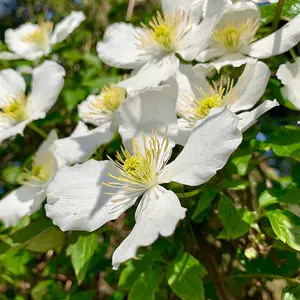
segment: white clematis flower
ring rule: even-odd
[[[176,75],[176,84],[178,89],[177,106],[176,110],[181,119],[178,120],[179,132],[177,142],[183,145],[187,142],[189,136],[199,120],[206,118],[212,108],[227,108],[238,115],[239,121],[239,129],[243,132],[256,122],[257,118],[273,107],[278,105],[278,101],[266,101],[251,112],[242,112],[253,108],[264,93],[270,76],[269,68],[263,62],[257,62],[254,64],[247,64],[242,74],[235,85],[231,79],[222,77],[219,84],[213,83],[212,87],[206,79],[208,70],[204,68],[200,65],[193,67],[189,65],[182,65]]]
[[[220,20],[210,40],[210,46],[199,54],[196,60],[202,62],[213,61],[207,64],[214,67],[219,70],[226,65],[232,65],[237,67],[246,63],[253,63],[258,59],[265,59],[283,53],[287,51],[299,43],[300,39],[300,15],[297,16],[280,29],[266,37],[256,41],[256,33],[258,29],[260,21],[260,10],[254,3],[248,2],[238,2],[228,6]]]
[[[118,86],[125,88],[130,92],[144,89],[150,87],[156,87],[160,82],[164,81],[173,76],[179,67],[180,61],[176,55],[181,56],[184,60],[191,61],[203,50],[207,47],[208,41],[218,20],[218,16],[217,12],[224,6],[223,1],[202,1],[196,0],[178,1],[162,0],[163,16],[159,13],[150,21],[149,25],[142,24],[142,27],[134,27],[130,24],[124,23],[116,23],[108,27],[105,33],[103,42],[99,42],[97,46],[98,57],[107,64],[119,68],[134,69],[134,76],[118,84]]]
[[[65,69],[54,61],[46,61],[32,71],[32,76],[31,93],[26,96],[25,93],[26,84],[22,76],[12,69],[5,69],[0,72],[0,144],[6,139],[14,136],[18,134],[22,134],[25,127],[34,120],[44,118],[56,101],[64,83]]]
[[[11,60],[19,59],[36,60],[50,53],[54,45],[63,41],[76,29],[85,18],[83,12],[72,11],[70,15],[69,15],[56,25],[53,31],[53,23],[47,21],[38,25],[30,23],[26,23],[15,29],[8,29],[5,33],[5,41],[9,49],[13,52],[0,52],[0,59]]]
[[[113,83],[108,86],[103,88],[99,95],[89,95],[87,99],[78,105],[79,116],[85,123],[94,125],[97,128],[90,130],[83,122],[79,122],[71,136],[56,141],[55,146],[56,152],[63,158],[68,161],[68,164],[73,164],[85,161],[92,156],[98,147],[105,143],[110,141],[114,135],[115,129],[113,125],[117,122],[117,112],[120,105],[125,99],[125,89],[116,87]]]
[[[281,81],[284,86],[281,90],[283,96],[289,100],[299,111],[300,109],[300,57],[298,57],[294,63],[290,63],[282,64],[279,68],[277,72],[277,78]]]
[[[50,181],[52,180],[59,168],[65,164],[63,160],[56,158],[52,148],[54,141],[57,140],[57,135],[55,131],[52,131],[47,138],[41,145],[35,155],[31,170],[25,172],[23,185],[9,194],[0,201],[0,220],[3,221],[6,227],[15,226],[23,216],[35,213],[41,206],[46,197],[46,189]]]
[[[238,147],[242,140],[241,132],[237,128],[237,117],[227,109],[207,119],[194,129],[184,149],[172,163],[167,164],[171,154],[172,145],[166,135],[162,138],[154,131],[151,135],[145,134],[131,140],[131,145],[125,146],[116,156],[116,160],[99,161],[91,160],[83,164],[62,168],[48,188],[46,211],[48,217],[63,230],[80,230],[93,231],[109,221],[117,218],[130,207],[134,205],[139,197],[141,198],[136,211],[136,223],[132,231],[117,249],[113,256],[113,266],[116,270],[121,263],[136,256],[139,247],[151,245],[159,236],[170,236],[174,231],[178,222],[185,217],[186,209],[182,207],[175,193],[162,187],[161,184],[173,181],[183,184],[194,186],[202,184],[210,179],[220,169],[224,166],[232,152]]]

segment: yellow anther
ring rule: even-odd
[[[144,32],[138,34],[137,37],[141,43],[137,46],[144,47],[149,47],[154,46],[158,44],[166,51],[170,52],[175,51],[178,41],[182,37],[184,33],[187,29],[189,24],[189,19],[183,11],[178,10],[174,14],[170,14],[163,16],[158,12],[156,16],[154,16],[150,22],[148,28],[145,24],[141,24],[144,30]]]
[[[44,22],[40,24],[38,28],[33,31],[22,37],[21,36],[21,41],[26,42],[31,42],[36,44],[40,49],[45,50],[48,48],[50,41],[50,36],[52,32],[53,28],[53,23],[49,22]]]
[[[126,172],[133,176],[137,176],[139,174],[139,170],[145,167],[144,164],[144,159],[140,156],[132,156],[127,158],[126,159],[123,166],[123,167]]]
[[[207,97],[201,100],[197,100],[197,105],[198,105],[195,109],[195,113],[199,118],[203,118],[207,116],[210,112],[212,108],[221,107],[222,101],[222,96],[219,94],[211,94],[213,95],[208,94]]]
[[[238,50],[242,46],[250,44],[254,39],[257,30],[259,26],[259,20],[257,19],[250,18],[245,21],[247,22],[237,21],[233,21],[229,22],[223,27],[217,27],[211,40],[218,45],[225,47],[228,51],[234,51]]]
[[[96,97],[96,101],[95,101],[90,104],[92,108],[98,110],[102,113],[113,113],[117,110],[124,99],[125,97],[125,91],[123,88],[119,88],[112,84],[111,85],[103,88],[101,93],[100,95]]]
[[[22,96],[10,99],[4,104],[0,110],[0,115],[4,115],[3,116],[8,118],[13,119],[18,122],[25,120],[27,118],[26,103],[26,99],[24,95],[22,95]]]

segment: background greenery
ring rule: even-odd
[[[63,233],[46,218],[43,208],[31,217],[24,217],[16,227],[6,230],[0,222],[0,299],[52,299],[82,300],[87,299],[144,299],[265,299],[300,300],[300,218],[293,214],[287,209],[289,204],[300,204],[300,128],[294,125],[299,119],[299,112],[292,110],[291,104],[280,95],[280,82],[274,77],[279,65],[300,56],[299,45],[288,53],[265,60],[273,73],[263,100],[276,98],[282,105],[260,118],[259,122],[244,134],[244,142],[232,157],[224,169],[209,182],[197,189],[172,183],[167,186],[176,192],[184,206],[188,208],[188,217],[180,223],[174,235],[168,238],[160,238],[150,247],[139,251],[139,260],[132,260],[121,266],[119,272],[111,269],[111,256],[114,250],[129,232],[134,223],[134,209],[93,233],[71,232]],[[25,0],[19,2],[15,12],[0,20],[0,51],[7,50],[3,39],[6,28],[14,28],[27,21],[37,22],[42,18],[50,18],[55,22],[59,21],[73,9],[85,11],[86,20],[65,42],[55,46],[52,57],[65,67],[67,74],[64,88],[55,107],[48,113],[45,119],[36,121],[35,125],[47,133],[55,127],[60,137],[69,136],[78,121],[76,106],[91,93],[98,93],[103,85],[118,81],[126,72],[106,66],[98,59],[95,49],[96,44],[102,37],[107,25],[130,17],[127,12],[128,0],[41,1]],[[0,197],[18,187],[24,169],[44,138],[28,127],[22,136],[2,144],[0,151]],[[277,5],[262,6],[262,24],[259,34],[265,36],[300,12],[300,3],[296,0],[285,0],[279,24],[273,21]],[[136,5],[130,21],[137,25],[140,21],[147,22],[160,6],[159,1],[140,1]],[[111,143],[98,149],[95,158],[100,159],[113,154],[120,146],[120,138],[116,136]],[[0,61],[0,69],[34,66],[30,61]],[[226,67],[221,71],[235,78],[243,71]],[[31,76],[24,75],[29,85]],[[214,74],[212,79],[218,80],[219,74]]]

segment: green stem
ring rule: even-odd
[[[279,0],[278,4],[277,4],[275,16],[273,23],[273,31],[276,31],[278,28],[280,20],[283,7],[285,0]]]
[[[33,123],[32,123],[27,126],[30,128],[41,136],[41,137],[46,138],[48,137],[48,134],[41,129]]]
[[[297,59],[297,55],[295,51],[296,50],[292,48],[292,49],[289,50],[290,53],[294,61],[298,60]]]
[[[261,273],[262,274],[239,274],[235,275],[227,276],[222,277],[222,280],[226,280],[242,278],[257,278],[257,277],[261,278],[266,277],[266,278],[279,279],[283,279],[290,282],[296,283],[300,283],[300,277],[292,278],[278,275]]]
[[[183,198],[189,198],[194,196],[202,192],[203,190],[203,188],[199,188],[190,192],[182,193],[176,193],[177,197],[182,199]]]

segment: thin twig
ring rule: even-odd
[[[41,137],[46,138],[47,138],[48,134],[41,129],[37,126],[34,124],[32,123],[27,126],[30,128],[41,136]]]
[[[130,21],[132,17],[133,11],[135,4],[135,0],[130,0],[129,3],[126,16],[126,20],[129,21]]]
[[[273,23],[273,31],[276,31],[278,28],[280,20],[283,7],[285,0],[279,0],[278,4],[277,4],[275,16]]]

